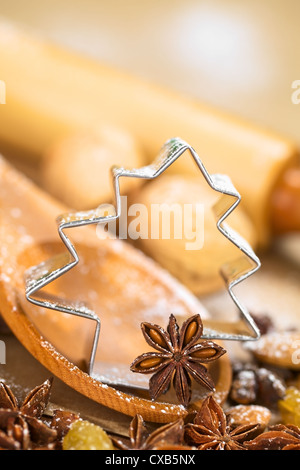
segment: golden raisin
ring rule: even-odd
[[[300,427],[300,390],[295,387],[287,387],[285,398],[279,401],[278,405],[282,420],[283,424],[293,424]]]
[[[70,429],[63,439],[63,450],[115,450],[111,440],[105,431],[100,427],[94,424],[84,420],[79,419],[72,424]]]

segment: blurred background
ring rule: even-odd
[[[142,0],[108,0],[46,0],[6,1],[0,0],[0,12],[2,16],[31,28],[44,37],[94,58],[203,101],[236,114],[262,126],[272,129],[294,139],[300,144],[299,122],[300,118],[300,106],[291,102],[292,82],[300,78],[300,33],[299,29],[300,3],[296,0],[245,0],[241,2],[237,0]]]

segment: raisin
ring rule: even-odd
[[[236,375],[232,383],[231,394],[231,399],[236,402],[240,404],[248,404],[252,403],[256,401],[257,392],[257,388],[256,377],[255,372],[251,370],[240,370]]]
[[[275,371],[254,364],[246,363],[237,363],[233,365],[233,379],[230,393],[230,397],[233,402],[246,405],[249,404],[259,404],[271,408],[277,408],[278,400],[282,399],[285,395],[286,387],[286,381]]]
[[[264,314],[260,313],[261,314],[255,314],[251,313],[251,315],[259,330],[261,335],[264,335],[271,332],[272,331],[274,331],[275,327],[272,319],[268,314]]]
[[[256,375],[258,387],[258,396],[261,403],[270,408],[277,407],[278,400],[283,399],[286,392],[286,388],[285,384],[281,378],[276,374],[269,370],[265,368],[260,368],[256,371]]]
[[[278,402],[278,406],[281,416],[283,424],[293,424],[299,427],[300,425],[300,391],[295,387],[289,387],[286,391],[285,397]]]
[[[70,429],[63,439],[63,450],[113,450],[114,448],[111,440],[105,431],[100,427],[94,424],[81,419],[76,421],[71,425]]]

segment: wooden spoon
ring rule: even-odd
[[[39,362],[68,385],[89,398],[108,407],[129,415],[142,414],[145,420],[157,422],[169,422],[189,412],[166,395],[163,402],[153,402],[148,399],[148,393],[137,393],[127,389],[117,389],[93,378],[80,368],[86,357],[86,348],[91,339],[92,322],[73,316],[32,305],[25,298],[24,281],[23,276],[26,269],[48,259],[53,255],[65,250],[57,234],[55,220],[58,215],[66,212],[66,208],[46,194],[7,163],[4,159],[0,159],[0,291],[1,313],[6,323],[18,339]],[[74,229],[71,236],[80,258],[79,265],[48,286],[50,293],[72,299],[88,301],[92,309],[98,313],[102,323],[99,347],[94,365],[106,363],[113,370],[114,363],[128,367],[138,354],[146,351],[147,347],[140,330],[140,321],[150,321],[166,327],[171,312],[180,320],[198,312],[203,319],[210,317],[198,300],[168,274],[139,251],[120,240],[98,240],[92,226]],[[216,397],[221,403],[226,399],[231,383],[231,368],[228,356],[224,355],[219,361],[214,362],[211,370],[216,386]],[[196,391],[190,408],[198,408],[203,398],[203,391]]]

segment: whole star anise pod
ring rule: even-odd
[[[43,448],[52,449],[56,447],[57,431],[49,426],[40,419],[45,410],[49,400],[52,383],[52,379],[48,379],[42,384],[34,388],[25,398],[20,407],[15,396],[8,385],[0,381],[0,448],[19,450],[18,449],[26,450],[37,448]]]
[[[278,424],[270,427],[269,430],[261,434],[254,439],[244,444],[248,450],[300,450],[300,428],[294,425],[288,425]]]
[[[230,426],[228,417],[213,396],[209,396],[204,401],[200,410],[194,419],[194,423],[187,423],[185,430],[185,438],[188,443],[195,446],[200,450],[245,450],[244,442],[248,439],[252,438],[259,428],[259,424],[252,424],[240,425],[234,428]]]
[[[169,319],[169,323],[166,331],[160,326],[150,323],[145,322],[141,324],[142,332],[147,343],[158,352],[148,352],[141,355],[134,360],[130,367],[131,371],[146,374],[154,374],[149,381],[149,389],[150,397],[154,400],[159,396],[167,391],[172,383],[173,383],[177,397],[180,403],[187,406],[191,398],[191,377],[200,384],[205,387],[210,391],[214,391],[214,383],[207,369],[203,364],[211,362],[221,357],[226,351],[220,346],[212,341],[204,340],[199,342],[203,332],[203,325],[200,315],[195,315],[186,320],[182,325],[180,330],[175,317],[172,314]]]
[[[141,415],[136,415],[132,420],[129,427],[129,436],[130,442],[127,442],[122,439],[112,438],[115,448],[123,450],[158,450],[163,448],[166,449],[182,449],[187,448],[183,445],[184,435],[184,423],[183,419],[179,419],[172,423],[169,423],[158,428],[151,433],[149,433]]]

